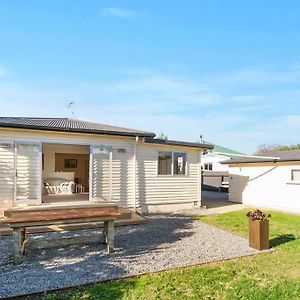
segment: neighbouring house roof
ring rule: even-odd
[[[81,133],[102,134],[125,136],[153,137],[154,137],[156,133],[144,131],[120,127],[102,124],[95,123],[93,122],[74,119],[64,118],[43,118],[21,117],[0,117],[0,127],[16,128],[38,130],[56,131]]]
[[[245,155],[245,154],[232,149],[227,148],[219,145],[213,144],[214,145],[213,152],[215,153],[224,155],[232,157],[231,156]]]
[[[154,144],[164,145],[177,146],[181,146],[194,148],[209,149],[213,149],[214,146],[210,144],[202,143],[198,143],[188,142],[169,140],[161,139],[149,138],[145,138],[145,143]]]
[[[252,163],[274,162],[287,162],[300,161],[300,150],[291,150],[287,151],[272,151],[268,152],[268,156],[255,156],[257,157],[252,156],[246,157],[248,156],[241,157],[237,157],[227,160],[220,162],[223,164],[230,164],[247,163],[251,164]]]

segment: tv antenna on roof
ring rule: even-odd
[[[69,101],[67,104],[67,109],[70,111],[72,118],[76,119],[76,116],[74,112],[75,106],[75,102],[73,101]]]
[[[204,135],[200,134],[200,143],[203,143],[203,136]]]

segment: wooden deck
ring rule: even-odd
[[[46,204],[62,203],[79,202],[77,201],[82,202],[89,201],[89,193],[80,193],[76,194],[68,194],[62,195],[64,194],[43,195],[42,200],[42,202]]]

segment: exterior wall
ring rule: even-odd
[[[134,187],[133,174],[134,169],[133,160],[133,146],[135,138],[107,136],[102,136],[89,134],[67,133],[43,131],[8,129],[4,129],[0,128],[0,141],[39,142],[49,144],[53,143],[53,147],[57,147],[57,144],[70,144],[73,148],[75,144],[82,145],[99,144],[113,147],[112,178],[113,179],[112,200],[123,207],[134,207],[134,195],[133,191]],[[105,191],[109,191],[109,172],[107,167],[107,176],[103,182]],[[55,170],[55,155],[50,151],[52,154],[49,168]],[[117,149],[125,149],[125,153],[119,153]],[[12,200],[6,205],[10,206],[13,205]],[[13,199],[13,195],[11,195],[9,199]],[[4,195],[6,200],[8,195]],[[2,207],[3,200],[1,204]]]
[[[55,144],[86,145],[99,144],[105,146],[112,146],[113,151],[112,158],[112,167],[110,171],[107,163],[103,167],[107,175],[103,181],[103,190],[108,194],[110,184],[109,175],[111,171],[112,177],[112,200],[122,207],[135,208],[143,212],[168,212],[192,208],[196,205],[200,205],[201,201],[201,179],[200,156],[201,149],[196,149],[178,146],[169,146],[163,145],[145,144],[139,140],[136,144],[135,138],[87,134],[70,133],[16,129],[0,129],[0,141],[39,142],[47,144],[53,143],[54,148]],[[188,171],[188,175],[163,176],[159,176],[157,171],[158,165],[158,151],[175,151],[187,153]],[[50,155],[49,170],[55,169],[55,157]],[[1,198],[1,190],[0,192],[1,208],[4,204],[3,197],[8,200],[9,196],[5,195]],[[136,161],[134,157],[135,143],[136,145]],[[8,206],[14,204],[9,201]]]
[[[212,152],[201,156],[201,165],[204,171],[204,164],[208,163],[212,163],[213,165],[213,171],[228,171],[229,169],[228,165],[222,165],[220,162],[228,159],[229,157],[221,155]]]
[[[200,155],[199,150],[195,149],[178,147],[145,144],[143,145],[138,145],[137,158],[138,180],[138,189],[137,194],[138,204],[143,212],[165,212],[172,207],[172,211],[175,211],[192,208],[199,203],[201,195],[201,182]],[[187,154],[188,170],[187,168],[188,175],[158,175],[158,152],[163,150],[164,151],[175,151],[186,152]]]
[[[250,166],[230,167],[230,178],[229,201],[240,202],[242,199],[242,203],[246,205],[264,208],[283,210],[300,213],[300,182],[291,182],[291,170],[300,170],[300,165],[281,165],[277,164]]]

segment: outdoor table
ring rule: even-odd
[[[64,207],[56,207],[52,209],[34,208],[33,210],[11,209],[6,210],[4,214],[5,217],[3,223],[9,225],[13,230],[13,247],[12,251],[13,261],[14,264],[20,264],[22,260],[22,255],[24,254],[26,242],[26,227],[34,227],[52,225],[96,222],[103,221],[104,225],[103,233],[104,237],[104,241],[107,245],[107,254],[114,252],[114,221],[120,214],[115,206],[95,207],[72,207],[68,208]]]

